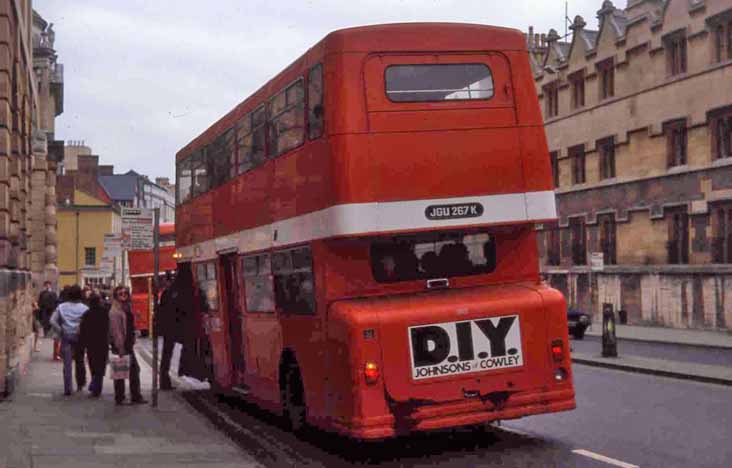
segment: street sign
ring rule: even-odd
[[[100,273],[109,276],[113,275],[114,265],[114,257],[103,256],[101,259],[100,264],[98,269]]]
[[[590,252],[590,265],[592,271],[604,271],[604,252]]]
[[[153,225],[154,223],[154,213],[152,209],[138,208],[122,208],[122,247],[128,250],[152,250],[154,245]]]
[[[120,256],[122,251],[122,234],[104,234],[104,257],[114,258]]]

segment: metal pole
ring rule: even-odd
[[[126,286],[126,279],[125,281],[126,273],[126,249],[123,245],[121,253],[121,265],[122,263],[121,279],[120,283],[122,286]]]
[[[154,245],[154,262],[153,285],[153,324],[158,313],[159,305],[158,300],[159,278],[159,217],[160,213],[159,208],[154,208],[154,229],[153,233]],[[152,395],[152,406],[157,408],[158,402],[158,333],[157,326],[152,325],[153,352]]]

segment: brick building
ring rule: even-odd
[[[703,328],[732,329],[732,0],[628,0],[625,10],[616,8],[610,0],[603,2],[598,13],[599,29],[590,30],[582,17],[574,18],[571,40],[564,42],[554,30],[545,35],[528,34],[538,93],[542,102],[558,201],[559,223],[538,227],[543,269],[551,283],[566,293],[569,305],[592,311],[596,322],[603,302],[626,312],[630,323]],[[603,252],[605,269],[592,275],[588,265],[591,252]]]
[[[31,345],[31,305],[34,293],[33,283],[45,278],[53,279],[55,274],[55,181],[53,159],[58,153],[59,144],[53,139],[53,118],[63,110],[62,77],[53,49],[53,32],[38,15],[33,14],[30,0],[0,0],[0,399],[12,392],[16,381],[29,361]],[[36,60],[34,54],[42,52],[47,55]]]

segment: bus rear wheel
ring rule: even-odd
[[[307,412],[301,375],[297,365],[288,365],[284,373],[284,377],[282,385],[282,394],[283,414],[286,423],[289,430],[295,433],[301,433],[305,427],[306,423],[306,414]]]

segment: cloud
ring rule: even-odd
[[[563,27],[564,3],[556,0],[515,0],[509,4],[482,0],[362,0],[355,2],[336,0],[289,1],[233,0],[155,0],[63,0],[35,0],[34,7],[47,21],[55,23],[56,47],[60,62],[65,64],[65,112],[57,120],[57,139],[85,140],[105,164],[114,164],[118,170],[132,169],[152,176],[174,176],[174,153],[285,67],[332,30],[359,25],[394,22],[443,21],[493,24],[524,29],[533,24],[538,32]],[[598,0],[571,1],[573,9],[570,15],[581,14],[590,22],[602,2]]]

